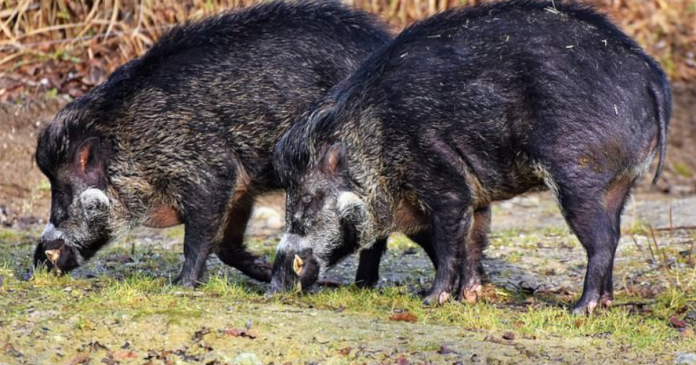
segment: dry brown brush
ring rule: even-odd
[[[142,54],[167,29],[178,23],[264,0],[49,0],[0,0],[0,101],[11,100],[22,94],[67,93],[74,97],[81,95],[94,85],[103,81],[110,71],[127,60]],[[661,62],[673,80],[684,81],[696,81],[696,0],[585,0],[596,5],[609,14],[652,55]],[[343,0],[353,6],[378,14],[391,23],[397,30],[418,19],[451,7],[486,2],[482,0]]]

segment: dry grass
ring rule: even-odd
[[[247,5],[264,0],[73,0],[0,0],[0,100],[6,100],[13,90],[33,92],[67,92],[77,97],[105,79],[106,75],[123,62],[145,52],[160,35],[173,25],[187,20],[200,18],[223,10]],[[588,0],[610,14],[624,30],[634,37],[662,64],[673,79],[683,81],[696,80],[696,0]],[[398,29],[418,19],[451,7],[486,2],[482,0],[343,0],[354,6],[380,15]]]

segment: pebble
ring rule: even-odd
[[[240,354],[236,356],[232,362],[232,364],[237,365],[263,365],[263,364],[254,353],[240,353]]]
[[[273,208],[265,207],[256,207],[253,212],[252,217],[252,219],[266,220],[273,217],[277,217],[280,218],[280,213],[274,209]]]
[[[696,354],[694,353],[687,353],[679,356],[675,361],[675,365],[696,365]]]

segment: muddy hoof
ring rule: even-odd
[[[612,306],[613,302],[613,295],[609,294],[603,294],[600,300],[600,304],[602,308],[607,309],[608,309]]]
[[[183,279],[181,274],[174,279],[173,278],[172,284],[181,286],[188,289],[194,289],[200,284],[198,280],[190,279],[191,278]]]
[[[444,304],[451,296],[450,292],[445,291],[443,291],[439,293],[432,293],[424,298],[423,301],[423,305],[426,306],[436,306]]]
[[[589,300],[585,302],[579,302],[573,307],[572,314],[581,316],[592,315],[599,303],[595,300]]]
[[[460,301],[474,305],[483,295],[483,289],[482,285],[478,284],[471,287],[463,289],[460,296]]]

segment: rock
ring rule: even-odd
[[[675,365],[696,365],[696,354],[694,353],[688,353],[680,355],[676,360],[675,358]]]
[[[280,218],[280,213],[274,209],[267,207],[262,207],[256,207],[253,212],[252,217],[252,219],[265,220],[274,217]]]
[[[237,365],[263,365],[263,364],[254,353],[240,353],[240,354],[236,356],[232,362],[232,364]]]
[[[274,217],[271,217],[266,220],[266,227],[270,229],[277,230],[279,230],[283,228],[284,224],[283,220],[278,216]]]

